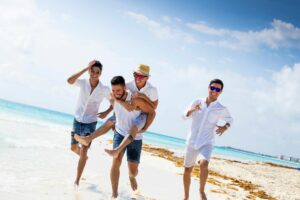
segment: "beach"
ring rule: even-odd
[[[93,142],[88,154],[88,161],[81,180],[79,190],[74,190],[73,185],[75,179],[78,157],[70,149],[70,134],[72,119],[71,115],[15,103],[0,100],[0,167],[0,195],[1,199],[22,199],[26,200],[55,199],[72,199],[77,200],[110,199],[111,194],[110,169],[113,159],[105,153],[103,149],[112,147],[112,132],[98,138]],[[265,162],[259,162],[252,160],[238,160],[234,157],[221,157],[215,151],[209,167],[210,171],[206,188],[207,197],[211,200],[246,199],[260,199],[299,200],[300,188],[299,184],[300,176],[300,171],[294,168]],[[121,173],[119,185],[119,198],[124,200],[133,198],[143,200],[166,200],[183,199],[183,185],[182,181],[183,167],[183,141],[164,135],[145,133],[142,156],[137,179],[139,184],[140,195],[133,196],[130,187],[125,155],[121,168]],[[194,169],[190,191],[190,200],[198,200],[199,174],[199,169],[197,165]],[[229,151],[225,149],[223,153],[231,155]]]
[[[0,163],[1,167],[0,178],[1,178],[0,189],[1,199],[90,199],[110,199],[111,191],[109,174],[112,158],[104,153],[104,148],[111,148],[111,135],[107,135],[94,141],[89,152],[89,158],[78,191],[74,191],[73,184],[76,172],[77,156],[69,150],[69,129],[63,126],[38,123],[7,118],[1,118],[0,123],[2,130],[1,135],[6,139],[1,141]],[[298,170],[258,163],[246,163],[218,158],[213,158],[210,167],[210,173],[206,189],[208,199],[260,199],[259,197],[270,199],[298,199],[300,174]],[[174,156],[171,151],[161,148],[156,148],[150,145],[144,145],[144,149],[139,170],[138,181],[141,194],[137,199],[157,199],[166,200],[179,199],[183,198],[182,177],[183,170],[181,158]],[[131,199],[132,195],[130,188],[125,158],[122,163],[119,190],[120,199]],[[198,179],[195,175],[192,179],[190,199],[198,199]],[[197,170],[194,175],[198,174]]]

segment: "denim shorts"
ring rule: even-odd
[[[127,159],[127,161],[130,162],[136,163],[140,163],[140,160],[142,148],[142,140],[135,140],[129,144],[124,150],[124,153],[126,149]],[[117,132],[114,133],[113,144],[113,149],[117,148],[122,142],[124,138],[124,136],[123,136]]]
[[[88,123],[83,123],[79,122],[75,119],[74,118],[73,125],[73,129],[71,133],[71,144],[78,144],[78,142],[74,139],[74,135],[75,133],[80,136],[88,136],[92,134],[95,130],[96,129],[97,121],[96,122]]]

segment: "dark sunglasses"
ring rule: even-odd
[[[221,88],[217,88],[213,86],[210,86],[210,90],[212,91],[216,90],[214,91],[219,92],[221,91]]]
[[[134,78],[141,79],[148,77],[140,74],[134,73],[133,76],[134,74]]]

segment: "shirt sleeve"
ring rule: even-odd
[[[185,110],[182,116],[184,120],[191,118],[192,117],[194,113],[193,113],[189,116],[187,118],[187,112],[197,105],[197,102],[199,105],[200,101],[198,100],[194,100],[194,101],[189,104],[189,105]]]
[[[158,93],[156,88],[152,88],[149,98],[152,102],[159,100],[158,99]]]
[[[232,125],[233,121],[233,119],[230,114],[227,108],[225,108],[222,113],[221,116],[221,120],[225,121],[225,122],[230,124],[230,127]]]
[[[84,85],[84,81],[86,80],[83,79],[77,79],[74,84],[74,85],[78,87],[82,87]]]
[[[109,87],[106,87],[105,90],[105,95],[104,93],[105,100],[106,98],[109,102],[111,99],[111,95],[110,97],[111,91]]]

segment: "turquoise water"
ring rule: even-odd
[[[73,119],[72,115],[37,107],[22,104],[0,99],[0,114],[3,116],[7,115],[24,119],[31,120],[55,124],[64,126],[71,129]],[[218,156],[233,159],[250,161],[269,162],[282,165],[298,168],[300,168],[300,163],[297,163],[280,160],[270,156],[266,156],[258,154],[225,147],[220,147],[216,146],[213,152],[214,156]],[[144,135],[144,142],[161,147],[171,149],[182,155],[184,148],[185,144],[185,140],[179,138],[171,137],[166,135],[149,132],[145,132]],[[101,125],[101,121],[98,125]]]

